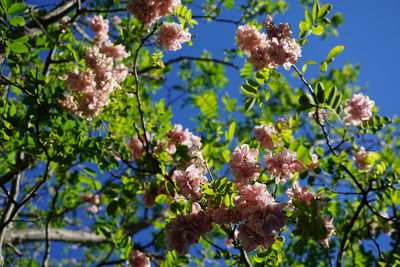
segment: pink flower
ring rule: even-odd
[[[290,199],[294,199],[297,200],[302,201],[310,205],[311,201],[311,199],[315,197],[317,195],[314,193],[309,191],[309,189],[305,187],[303,189],[298,181],[295,181],[292,188],[287,190],[286,193]]]
[[[370,100],[368,96],[364,96],[361,92],[360,94],[356,94],[352,95],[351,99],[346,101],[346,107],[344,108],[344,112],[346,115],[343,120],[346,124],[352,124],[356,126],[360,124],[363,121],[369,120],[372,116],[372,108],[374,107],[375,103],[374,101]]]
[[[266,29],[269,40],[270,39],[274,38],[274,37],[279,39],[288,37],[292,37],[292,32],[288,23],[281,23],[278,28],[273,22],[272,16],[268,15],[267,18],[263,23]]]
[[[230,238],[228,239],[226,239],[224,243],[227,249],[228,248],[232,248],[234,246],[233,242],[234,240]]]
[[[357,168],[361,170],[366,170],[366,171],[370,170],[371,167],[369,163],[368,162],[368,152],[366,152],[364,147],[361,147],[359,151],[356,153],[355,153],[353,158],[355,161]]]
[[[190,147],[192,146],[192,140],[191,142],[192,134],[187,128],[184,132],[182,125],[178,124],[177,124],[173,126],[175,127],[167,133],[167,137],[170,138],[171,142],[176,145],[184,145]]]
[[[91,206],[87,208],[87,210],[94,214],[96,214],[99,210],[98,206],[94,205],[91,205]]]
[[[122,21],[122,20],[119,16],[115,15],[114,17],[113,15],[112,22],[113,24],[117,25],[121,23]]]
[[[252,251],[256,249],[261,245],[265,250],[274,243],[275,235],[280,232],[285,228],[285,224],[286,218],[285,214],[281,211],[283,207],[283,204],[277,203],[272,203],[256,211],[245,224],[241,224],[238,229],[239,231],[238,237],[242,242],[243,246],[246,251]]]
[[[308,117],[313,119],[321,124],[324,124],[326,116],[326,113],[324,109],[319,108],[318,111],[318,117],[317,119],[316,111],[312,111],[308,113]]]
[[[131,267],[150,267],[150,261],[149,259],[144,253],[137,250],[132,250],[132,251],[129,256],[129,258],[128,260]]]
[[[201,170],[200,170],[194,165],[190,165],[185,171],[179,170],[175,170],[173,174],[172,179],[176,181],[176,183],[182,191],[183,196],[191,198],[193,200],[199,200],[202,196],[201,189],[201,185],[206,184],[208,181]]]
[[[256,250],[259,246],[261,246],[265,248],[267,248],[273,244],[275,240],[273,235],[268,236],[266,237],[258,234],[253,227],[252,227],[247,224],[241,224],[238,228],[239,233],[238,235],[238,239],[240,239],[243,246],[244,250],[248,252]]]
[[[120,44],[118,45],[113,46],[110,42],[108,42],[101,47],[100,51],[108,57],[110,57],[118,60],[123,59],[129,56],[129,53],[127,53],[124,46]]]
[[[118,64],[114,69],[112,72],[112,75],[114,79],[117,83],[121,83],[122,82],[129,76],[129,72],[127,67],[123,64]]]
[[[131,149],[132,153],[132,158],[136,160],[136,159],[141,158],[144,153],[146,150],[144,146],[143,145],[142,141],[140,141],[140,139],[136,137],[131,139],[129,145]]]
[[[211,229],[211,224],[212,220],[207,214],[202,211],[194,214],[179,215],[171,220],[169,224],[166,228],[166,241],[168,249],[172,250],[172,249],[176,250],[178,255],[182,255],[186,254],[189,250],[190,245],[198,242],[199,238]]]
[[[165,152],[166,152],[171,155],[175,153],[176,151],[176,147],[174,143],[161,140],[158,140],[157,143],[156,147],[154,148],[154,152],[158,153]]]
[[[248,184],[255,180],[259,177],[259,168],[260,162],[256,160],[256,157],[259,153],[257,149],[250,149],[248,145],[244,144],[235,148],[234,152],[231,155],[231,159],[229,165],[232,169],[233,176],[235,177],[235,183]]]
[[[129,0],[127,7],[128,12],[135,16],[139,20],[143,22],[148,25],[148,26],[152,24],[158,19],[164,16],[171,14],[175,8],[182,4],[180,0],[151,0],[153,1],[145,0]]]
[[[242,26],[239,26],[236,32],[237,42],[237,46],[241,48],[245,53],[249,54],[264,42],[266,37],[265,34],[261,34],[256,28],[255,26],[244,25],[240,25]]]
[[[326,237],[323,239],[317,241],[322,244],[325,248],[329,248],[329,240],[332,235],[335,234],[335,230],[336,230],[334,225],[333,224],[333,217],[329,217],[331,218],[326,218],[322,219],[323,222],[326,229],[327,233]]]
[[[209,214],[212,218],[214,222],[221,225],[224,224],[234,223],[238,223],[243,220],[243,217],[241,212],[239,208],[231,209],[227,208],[223,203],[221,206],[216,209],[208,208],[207,210],[207,214]]]
[[[242,216],[242,220],[247,220],[260,210],[275,202],[272,196],[268,191],[265,184],[257,183],[257,182],[251,185],[239,185],[238,188],[240,195],[234,201],[237,209]]]
[[[261,126],[256,126],[254,129],[255,137],[260,143],[261,147],[271,150],[276,146],[274,143],[272,136],[272,134],[274,135],[278,134],[274,126],[270,125],[259,125]]]
[[[271,175],[276,178],[275,182],[278,184],[285,184],[287,178],[291,178],[294,172],[300,171],[305,167],[297,158],[296,152],[291,151],[285,148],[283,151],[273,154],[269,154],[264,157],[266,162],[266,166]]]
[[[103,16],[94,16],[90,22],[89,25],[90,29],[94,32],[95,32],[95,42],[99,44],[108,40],[109,39],[108,32],[109,29],[108,22],[109,24],[108,20],[105,20],[101,17]]]
[[[171,23],[167,22],[163,22],[162,26],[161,26],[158,34],[157,43],[158,43],[165,49],[169,50],[174,51],[178,50],[182,48],[182,43],[187,42],[191,40],[191,35],[188,31],[183,29],[181,25],[174,22]]]
[[[291,66],[297,62],[298,57],[301,57],[301,48],[294,38],[291,37],[292,33],[289,24],[285,23],[280,25],[279,29],[274,25],[270,16],[269,16],[265,22],[268,36],[268,40],[260,42],[257,46],[251,48],[250,55],[248,61],[253,64],[254,69],[257,71],[266,68],[277,68],[281,65],[287,70],[289,70]],[[253,33],[248,41],[241,40],[240,44],[245,43],[255,43],[254,38],[255,38]],[[243,39],[246,38],[243,34]]]

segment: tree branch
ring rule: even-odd
[[[72,230],[53,228],[48,228],[48,241],[57,241],[69,243],[89,243],[93,244],[98,243],[108,243],[112,241],[100,235],[94,233],[77,230]],[[46,228],[32,228],[30,229],[25,229],[11,230],[6,233],[5,240],[5,244],[9,243],[13,245],[46,240]]]
[[[167,66],[184,60],[203,61],[208,62],[212,62],[225,65],[233,68],[237,70],[240,68],[236,65],[232,63],[223,61],[223,60],[208,58],[203,58],[187,56],[180,56],[180,57],[164,62],[164,65]],[[140,74],[144,73],[157,68],[156,66],[152,66],[143,69],[137,72]]]

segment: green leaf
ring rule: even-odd
[[[325,89],[322,83],[320,82],[318,82],[316,86],[316,97],[319,103],[324,103],[325,95]]]
[[[19,16],[15,16],[11,18],[10,23],[12,26],[17,27],[21,27],[25,25],[25,19],[23,17]]]
[[[323,34],[324,30],[324,27],[320,25],[312,27],[312,30],[311,30],[314,35],[319,35]]]
[[[227,134],[227,140],[229,141],[233,139],[235,132],[236,125],[236,121],[233,121],[229,126]]]
[[[309,149],[305,146],[304,145],[300,145],[297,149],[296,154],[297,152],[297,158],[300,159],[304,159],[309,153]]]
[[[169,197],[168,196],[164,194],[162,194],[158,195],[155,199],[155,203],[161,203],[159,204],[168,203],[171,201]]]
[[[301,110],[305,110],[310,108],[314,106],[315,106],[315,102],[313,98],[310,94],[305,94],[301,96],[300,95],[299,101],[301,108]]]
[[[175,190],[174,186],[171,182],[167,181],[165,184],[165,187],[168,194],[173,197],[175,196]]]
[[[331,4],[327,4],[323,6],[322,6],[318,12],[318,17],[321,18],[326,16],[331,11],[332,7],[332,5]]]
[[[106,212],[108,215],[113,216],[116,212],[118,208],[118,202],[115,200],[114,200],[110,202],[107,207]]]
[[[338,94],[335,99],[334,104],[333,102],[332,108],[336,110],[339,106],[341,101],[342,96],[340,95],[342,94]]]
[[[309,25],[313,25],[314,21],[313,23],[313,18],[311,12],[308,10],[306,10],[305,13],[305,17],[306,21]]]
[[[27,53],[28,51],[28,47],[22,43],[12,43],[10,46],[10,50],[16,53]]]
[[[14,15],[19,14],[25,11],[28,7],[26,4],[22,3],[16,3],[12,5],[8,8],[7,14],[8,13],[10,15]]]
[[[318,2],[319,1],[315,1],[314,6],[313,4],[312,15],[313,21],[314,21],[318,18],[318,14],[319,12],[320,6]]]
[[[251,109],[254,105],[255,104],[256,98],[252,97],[254,98],[249,98],[245,100],[245,111],[247,111],[251,110]]]
[[[241,85],[242,90],[246,93],[251,94],[256,94],[258,93],[257,89],[247,84],[242,84],[244,85]]]
[[[344,46],[342,45],[338,46],[337,46],[331,49],[326,59],[326,61],[330,61],[331,60],[340,53],[344,50]]]
[[[247,79],[246,82],[251,86],[256,88],[261,86],[255,81],[251,79]]]
[[[324,155],[324,149],[321,147],[317,147],[315,148],[315,152],[316,152],[318,156],[323,157]]]
[[[338,90],[336,86],[332,87],[332,88],[327,99],[326,103],[330,106],[332,106],[334,102],[336,95],[338,92]]]
[[[309,29],[311,25],[305,21],[300,21],[299,26],[299,30],[300,28],[301,32],[307,32]]]
[[[320,65],[320,71],[322,72],[326,72],[327,70],[327,66],[328,68],[327,64],[328,65],[326,61],[323,61]]]

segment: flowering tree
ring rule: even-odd
[[[275,19],[274,14],[283,14],[288,6],[284,0],[247,1],[217,0],[198,1],[182,0],[65,0],[55,5],[29,5],[12,0],[4,0],[0,7],[1,43],[0,178],[2,207],[0,221],[0,266],[125,266],[179,266],[188,264],[242,266],[285,266],[400,265],[400,239],[398,173],[400,168],[398,119],[380,116],[374,101],[356,88],[358,68],[348,63],[338,70],[329,65],[345,47],[337,46],[328,51],[326,58],[313,61],[301,50],[313,38],[327,38],[338,33],[342,14],[332,12],[332,5],[308,0],[300,1],[306,13],[298,27]],[[194,32],[205,24],[228,23],[237,34],[223,36],[236,45],[225,49],[225,58],[213,58],[204,46],[199,54],[182,54],[178,50],[196,43]],[[226,93],[229,75],[242,79],[237,92]],[[192,116],[174,116],[182,108]],[[305,72],[314,65],[319,65],[318,73]],[[223,17],[235,8],[235,18]],[[287,78],[295,74],[296,80]]]

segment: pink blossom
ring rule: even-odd
[[[94,16],[90,22],[89,25],[90,29],[95,33],[95,42],[99,44],[108,40],[109,39],[108,32],[109,29],[108,22],[109,24],[108,20],[105,20],[101,17],[103,16]]]
[[[272,135],[277,135],[278,133],[273,125],[261,125],[260,126],[256,126],[254,129],[255,138],[259,141],[261,146],[264,148],[271,150],[276,146],[272,137]]]
[[[123,64],[118,64],[114,69],[112,72],[112,75],[114,79],[117,83],[121,83],[122,82],[129,76],[129,72],[127,67]]]
[[[243,144],[243,145],[236,147],[234,151],[231,155],[231,159],[229,165],[232,169],[233,176],[235,177],[235,182],[237,183],[248,184],[255,180],[259,177],[259,168],[260,162],[255,159],[259,153],[257,149],[250,149],[247,144]]]
[[[308,171],[313,171],[318,165],[318,156],[316,154],[312,154],[311,157],[312,163],[308,165],[305,165],[305,167],[306,167]]]
[[[208,208],[207,210],[207,214],[209,214],[212,218],[214,222],[221,225],[224,224],[234,223],[238,223],[243,220],[243,217],[241,212],[240,209],[236,208],[234,209],[230,209],[223,204],[221,206],[216,209]]]
[[[182,145],[190,147],[192,146],[192,140],[191,142],[192,134],[188,129],[185,129],[183,132],[183,128],[182,125],[178,124],[177,124],[175,125],[174,126],[172,130],[171,130],[167,133],[167,137],[170,138],[171,142],[176,145]]]
[[[353,158],[355,161],[357,168],[361,170],[366,170],[366,171],[370,170],[371,166],[368,161],[368,154],[369,154],[365,149],[364,147],[361,147],[359,151],[356,153],[355,153]]]
[[[250,26],[246,24],[247,25],[243,25],[239,26],[236,32],[237,42],[237,46],[241,48],[245,53],[249,54],[264,42],[266,37],[265,34],[261,34],[256,28],[255,26]]]
[[[256,249],[261,246],[266,250],[269,246],[273,244],[275,239],[275,235],[283,230],[285,226],[286,217],[282,210],[284,204],[278,203],[272,203],[262,208],[258,209],[250,218],[245,224],[241,224],[238,229],[239,231],[238,237],[242,242],[243,246],[246,251],[252,251]]]
[[[158,153],[165,152],[171,155],[175,153],[176,151],[176,147],[174,143],[161,140],[158,140],[157,143],[156,147],[154,148],[154,152]]]
[[[178,255],[182,255],[186,254],[189,250],[190,245],[198,242],[199,238],[211,229],[211,224],[212,220],[207,214],[202,211],[194,214],[177,215],[177,217],[173,218],[169,224],[166,228],[166,241],[168,249],[175,249]]]
[[[129,258],[128,260],[131,267],[150,267],[150,261],[149,259],[144,253],[137,250],[132,250],[132,251],[129,256]]]
[[[88,49],[85,56],[85,60],[88,67],[92,69],[95,73],[100,74],[104,72],[108,72],[112,70],[114,62],[113,62],[112,58],[109,57],[100,51],[100,48],[97,46],[92,46],[88,48]]]
[[[227,249],[228,248],[232,248],[234,246],[233,242],[234,240],[230,238],[228,239],[226,239],[224,243]]]
[[[100,50],[101,52],[102,53],[108,57],[110,57],[118,60],[123,59],[129,56],[129,55],[128,51],[127,53],[124,46],[120,44],[114,46],[109,42],[104,44],[103,45]]]
[[[287,190],[286,193],[290,199],[296,199],[294,200],[302,201],[310,205],[311,201],[312,198],[316,197],[316,194],[312,192],[310,192],[308,188],[302,188],[299,182],[297,181],[295,181],[292,188]]]
[[[260,42],[258,46],[251,50],[250,56],[247,60],[254,65],[253,66],[256,71],[266,68],[277,68],[281,65],[287,70],[289,70],[291,66],[297,62],[298,57],[301,57],[301,48],[294,38],[291,37],[292,33],[289,24],[281,24],[279,28],[274,25],[270,16],[269,16],[265,23],[269,39],[265,41]],[[249,43],[252,40],[248,40]]]
[[[202,196],[201,189],[201,185],[206,184],[208,181],[201,170],[197,169],[195,165],[190,165],[185,171],[179,170],[175,170],[173,174],[172,179],[176,181],[177,184],[182,191],[183,196],[188,197],[194,200],[199,200]]]
[[[121,23],[122,21],[122,20],[119,16],[115,15],[114,17],[113,15],[112,22],[113,24],[117,25]]]
[[[287,178],[291,178],[294,172],[301,171],[304,167],[301,161],[297,160],[296,152],[291,151],[285,148],[283,151],[274,154],[270,153],[264,157],[266,162],[266,166],[271,175],[275,177],[275,182],[278,184],[285,184]]]
[[[263,23],[266,29],[269,40],[270,39],[274,38],[274,37],[279,39],[283,38],[292,37],[292,32],[289,24],[287,23],[281,23],[278,28],[273,22],[272,16],[268,15],[266,20]]]
[[[251,185],[239,185],[238,188],[240,195],[234,201],[237,209],[242,216],[242,220],[246,220],[251,217],[261,209],[265,208],[265,207],[274,203],[274,200],[272,196],[268,191],[265,184],[257,183],[257,182]]]
[[[329,240],[332,235],[335,234],[335,230],[336,230],[335,226],[333,224],[333,217],[329,217],[331,218],[326,218],[322,219],[323,222],[326,229],[327,233],[326,237],[323,239],[317,241],[322,244],[325,248],[329,248]]]
[[[346,102],[346,106],[343,111],[346,115],[343,120],[346,124],[352,124],[356,126],[360,124],[363,121],[369,120],[372,116],[372,108],[374,107],[375,103],[374,101],[370,100],[368,96],[364,96],[361,92],[360,94],[356,94],[352,95],[351,99],[347,100]]]
[[[141,158],[144,153],[146,150],[144,146],[143,145],[142,141],[140,141],[140,139],[136,137],[131,139],[129,145],[131,149],[132,153],[132,158],[136,160],[136,159]]]
[[[308,117],[313,119],[321,124],[324,124],[326,116],[327,115],[324,109],[319,108],[318,111],[318,118],[316,114],[317,114],[316,111],[312,111],[308,113]]]
[[[145,0],[129,0],[127,7],[128,12],[135,16],[139,20],[143,22],[148,25],[152,24],[158,19],[162,17],[173,13],[174,9],[181,5],[181,0],[151,0],[153,1]]]
[[[87,210],[94,214],[96,214],[99,210],[98,206],[94,205],[91,205],[91,206],[87,208]]]
[[[174,22],[171,23],[167,22],[163,22],[162,26],[161,26],[158,34],[157,43],[158,43],[165,49],[169,50],[174,51],[178,50],[182,48],[182,43],[187,42],[191,40],[191,35],[188,31],[183,29],[181,25]]]

